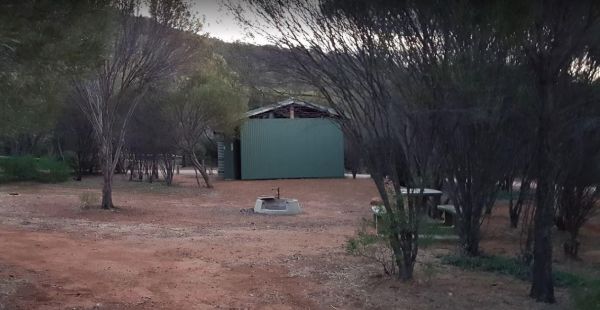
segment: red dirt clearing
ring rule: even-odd
[[[99,177],[58,185],[16,184],[0,187],[0,309],[211,309],[215,308],[254,309],[385,309],[486,308],[490,309],[545,308],[527,298],[528,284],[508,277],[463,271],[439,264],[435,255],[449,252],[452,245],[421,250],[418,261],[429,266],[426,270],[418,263],[415,282],[402,283],[383,277],[378,265],[345,254],[344,243],[356,230],[362,218],[370,218],[369,201],[377,193],[370,179],[242,181],[217,181],[213,190],[195,188],[193,177],[180,175],[176,179],[177,185],[169,188],[160,183],[155,184],[128,182],[117,177],[114,201],[120,208],[116,211],[80,208],[80,193],[99,189]],[[296,216],[264,216],[245,212],[259,195],[272,194],[275,187],[281,187],[282,197],[298,198],[305,212]],[[509,227],[503,210],[499,209],[486,229],[483,249],[512,256],[515,234],[505,237],[500,233]],[[588,237],[582,246],[585,264],[591,264],[600,248]],[[550,308],[569,308],[566,291],[558,290],[559,303]]]

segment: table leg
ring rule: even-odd
[[[441,204],[441,195],[434,195],[432,201],[432,205],[430,205],[430,214],[431,218],[436,219],[441,219],[441,213],[437,208],[437,206]]]

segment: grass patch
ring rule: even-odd
[[[600,279],[592,282],[587,285],[571,289],[571,296],[573,300],[575,308],[582,310],[591,310],[600,309]]]
[[[531,267],[522,263],[517,259],[498,256],[464,257],[454,255],[442,256],[442,263],[459,267],[463,269],[491,272],[511,276],[525,281],[529,281],[531,277]],[[559,287],[574,287],[588,284],[590,280],[581,276],[571,273],[555,270],[554,275],[555,285]]]
[[[530,268],[517,260],[498,256],[474,257],[465,257],[454,255],[449,255],[441,257],[442,263],[462,268],[463,269],[481,271],[492,272],[504,275],[509,275],[522,280],[529,280],[530,272]]]
[[[451,226],[444,225],[444,224],[434,220],[430,221],[423,219],[419,222],[419,235],[424,236],[452,236],[456,235],[455,228]],[[377,216],[377,230],[379,234],[384,235],[389,235],[390,233],[389,227],[390,223],[390,219],[386,213],[383,213]],[[375,227],[375,222],[372,220],[366,220],[369,226]]]
[[[506,191],[502,190],[504,191],[499,191],[497,194],[496,199],[499,200],[507,201],[512,198],[513,200],[517,200],[520,194],[521,193],[517,190],[511,191],[513,192]],[[527,198],[531,198],[533,194],[529,193],[524,196]]]
[[[441,257],[442,263],[459,267],[463,269],[490,272],[511,276],[526,281],[530,281],[531,277],[531,267],[514,258],[510,258],[498,256],[466,257],[451,255]],[[562,287],[569,288],[576,309],[580,309],[584,310],[591,309],[600,309],[600,280],[590,278],[580,275],[558,270],[553,271],[554,282],[557,287]]]
[[[441,223],[433,222],[422,222],[420,226],[419,233],[419,247],[425,248],[437,244],[444,242],[457,242],[451,238],[456,236],[456,232],[454,227],[445,225]]]
[[[445,225],[442,223],[432,222],[434,223],[429,223],[425,222],[427,223],[422,223],[420,229],[420,234],[427,235],[438,235],[447,236],[456,235],[455,229],[453,226],[449,226]]]

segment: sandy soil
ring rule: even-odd
[[[401,283],[383,276],[382,271],[376,264],[345,254],[344,242],[355,233],[362,217],[370,217],[369,202],[376,192],[370,179],[242,181],[216,181],[214,190],[196,188],[192,176],[179,175],[173,187],[156,184],[128,182],[117,177],[114,201],[120,209],[113,211],[80,208],[80,194],[87,191],[96,192],[99,187],[100,178],[88,178],[83,181],[56,185],[14,184],[0,186],[0,309],[380,309],[454,309],[475,308],[498,309],[530,308],[535,309],[565,309],[570,307],[566,290],[558,290],[559,303],[550,307],[535,303],[527,297],[528,283],[508,277],[464,271],[440,264],[437,256],[453,251],[452,244],[421,249],[414,282]],[[485,227],[483,249],[490,253],[513,255],[518,249],[518,231],[509,231],[506,213],[500,207]],[[273,194],[274,187],[280,187],[282,196],[300,199],[305,212],[296,216],[265,216],[247,212],[258,195]],[[582,246],[582,260],[574,268],[600,263],[600,248],[594,236],[600,235],[600,221],[595,219],[587,229]],[[557,254],[557,264],[564,261]]]

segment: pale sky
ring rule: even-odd
[[[204,20],[202,32],[209,33],[210,36],[215,37],[228,42],[239,41],[257,44],[267,44],[268,42],[263,37],[256,37],[252,38],[247,35],[245,30],[237,23],[233,14],[229,12],[227,7],[223,4],[223,0],[189,0],[193,5],[192,10],[199,17]]]

